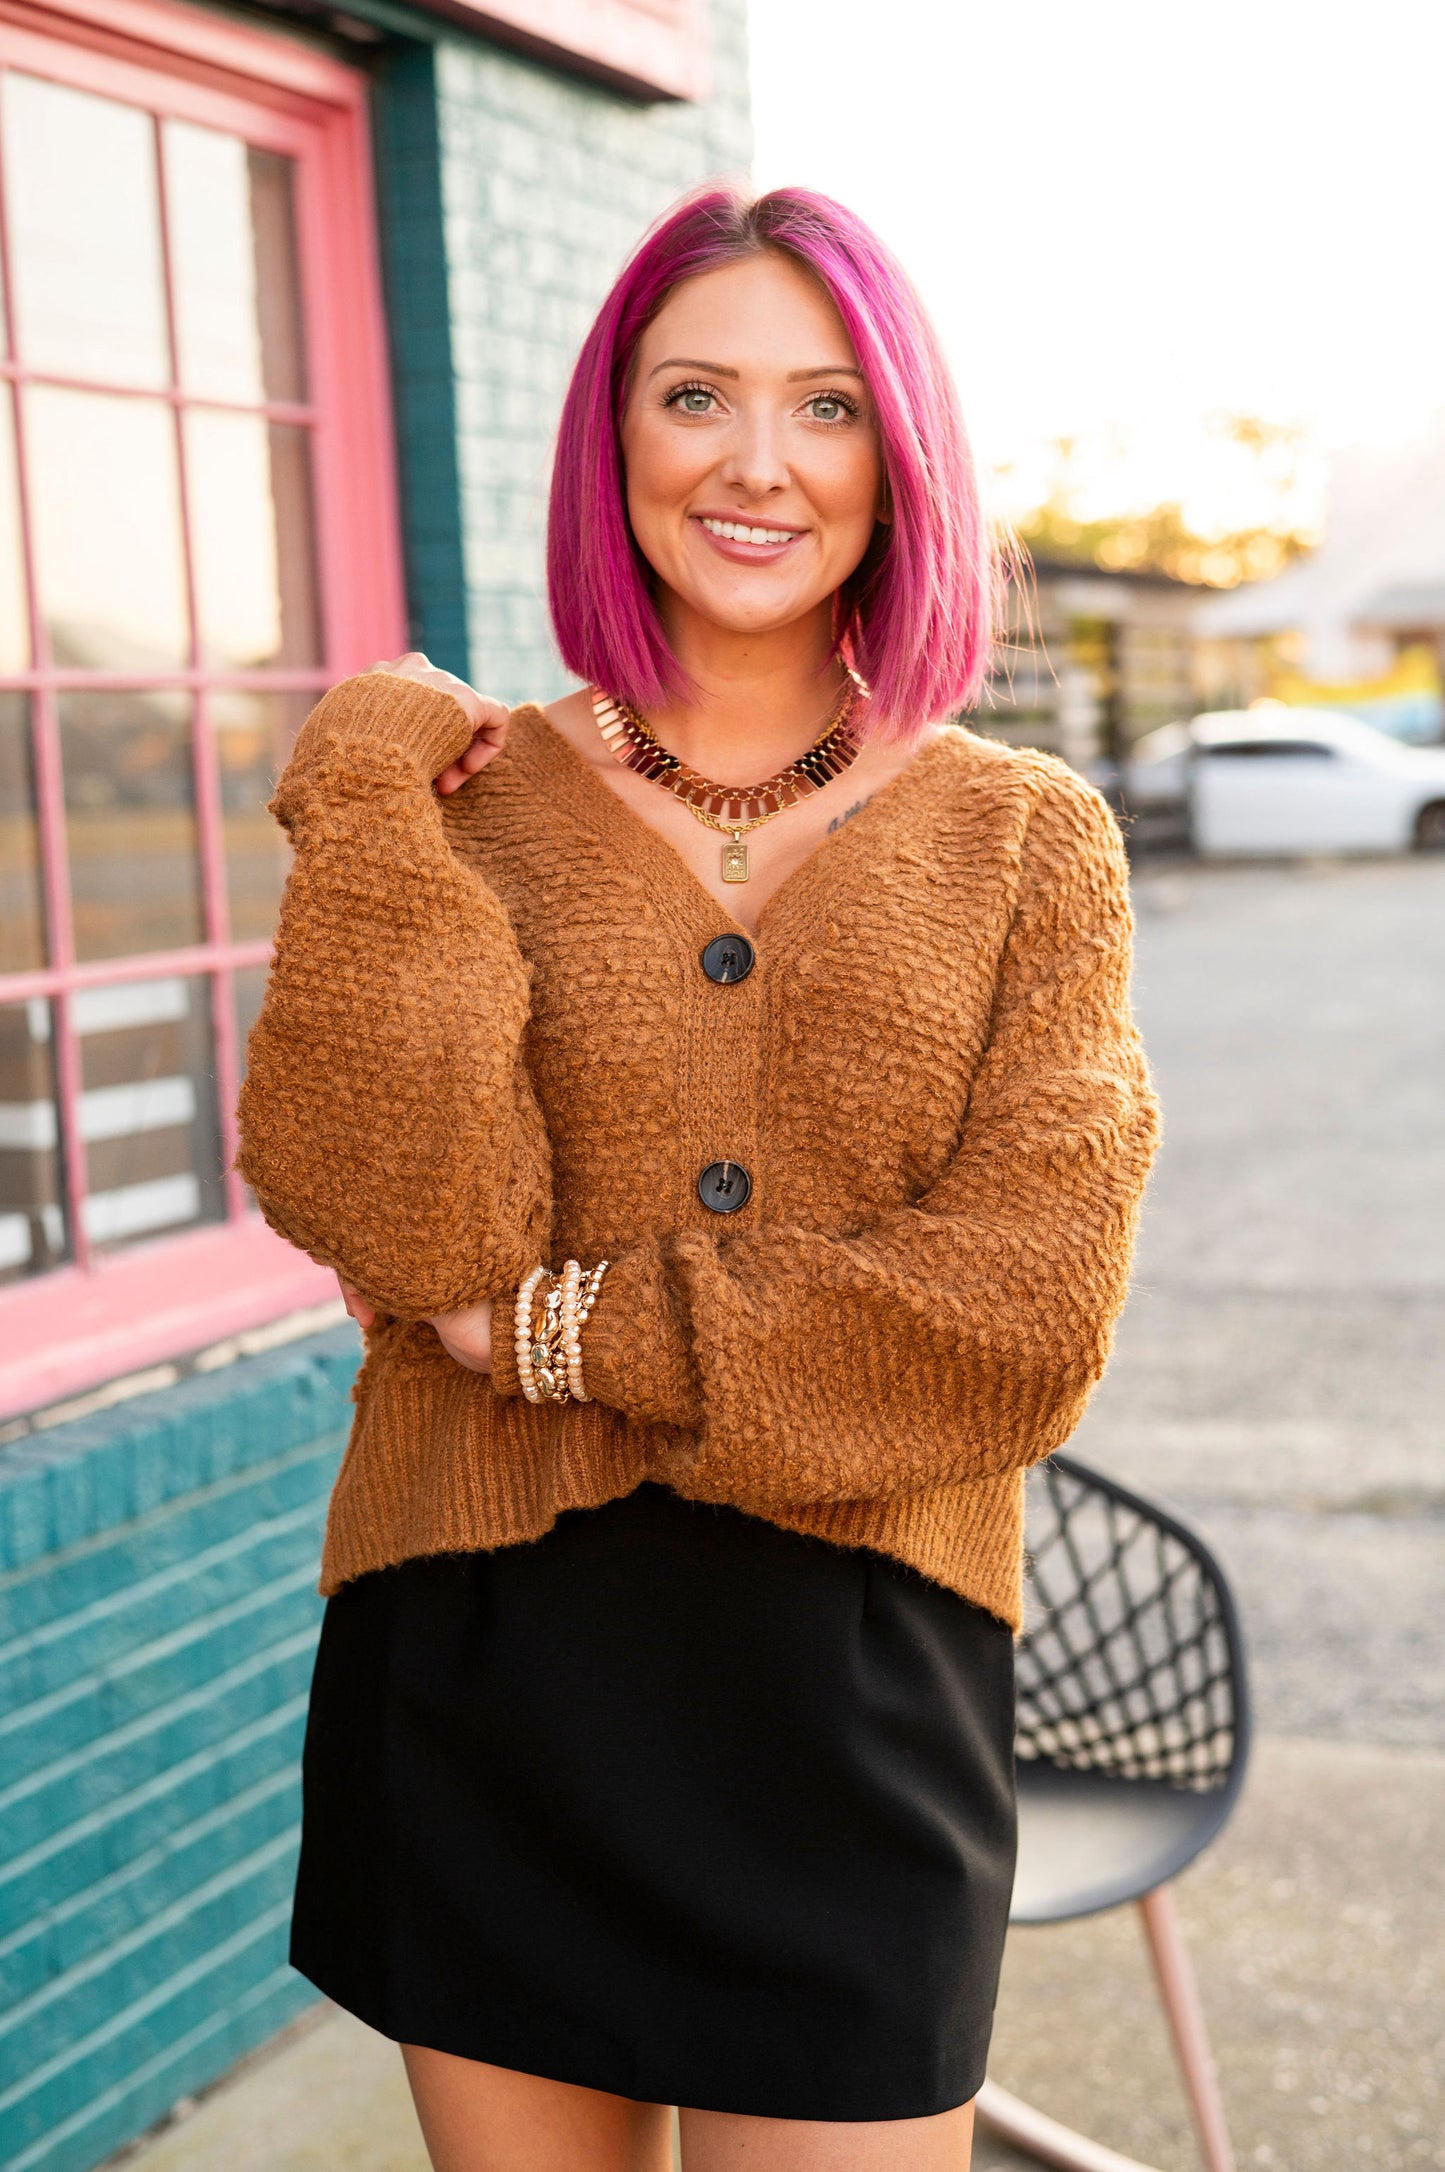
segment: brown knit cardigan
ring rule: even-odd
[[[446,800],[430,781],[467,745],[471,728],[450,695],[374,672],[335,687],[309,716],[271,806],[296,848],[265,1005],[250,1038],[238,1165],[273,1227],[338,1270],[380,1310],[354,1390],[356,1418],[330,1506],[320,1590],[409,1557],[535,1539],[566,1509],[609,1502],[648,1479],[844,1545],[878,1548],[1020,1626],[1023,1469],[1068,1438],[1103,1367],[1122,1298],[1158,1114],[1128,1003],[1131,924],[1121,841],[1103,800],[1060,762],[949,729],[787,878],[761,914],[751,975],[719,986],[701,970],[700,950],[736,925],[670,846],[593,772],[535,706],[516,710],[502,754]],[[512,1346],[512,1295],[528,1268],[612,1261],[582,1342],[589,1403],[533,1406],[520,1395]],[[456,1365],[424,1318],[487,1298],[498,1302],[491,1376]],[[754,1181],[747,1205],[724,1218],[700,1202],[697,1175],[715,1159],[742,1162]]]

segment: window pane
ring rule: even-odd
[[[13,404],[8,390],[0,393],[0,673],[27,671],[31,658],[20,517],[15,461]]]
[[[35,803],[29,704],[24,695],[0,692],[0,972],[22,971],[46,963],[43,905]]]
[[[237,969],[233,976],[238,1059],[237,1066],[238,1087],[245,1076],[247,1065],[247,1044],[250,1033],[260,1012],[269,975],[269,966],[253,966]],[[257,1203],[249,1185],[244,1185],[246,1201],[254,1208]]]
[[[198,872],[189,697],[168,692],[62,693],[59,706],[76,953],[81,961],[130,955],[201,941],[204,925]]]
[[[238,1081],[244,1078],[247,1066],[247,1045],[250,1033],[261,1010],[270,970],[266,965],[238,968],[233,975],[238,1058]]]
[[[4,78],[3,103],[5,156],[19,357],[32,369],[143,386],[164,386],[169,376],[153,121],[147,113],[88,93],[12,73]]]
[[[223,812],[231,938],[235,941],[262,940],[272,937],[291,854],[286,835],[265,809],[301,724],[314,698],[311,694],[214,693],[210,711],[217,752]]]
[[[239,138],[183,122],[165,123],[167,186],[181,381],[187,390],[242,401],[303,401],[306,395],[299,303],[292,194],[293,160],[249,146]]]
[[[88,1193],[83,1215],[90,1240],[101,1248],[223,1216],[223,1201],[207,981],[174,978],[79,992],[72,1005],[82,1053],[81,1131],[87,1145]]]
[[[181,667],[189,660],[173,422],[168,406],[144,400],[31,387],[25,396],[25,422],[31,465],[31,492],[38,585],[56,662],[63,667],[137,671]]]
[[[0,1284],[49,1269],[64,1260],[66,1249],[50,1005],[37,999],[0,1007]]]
[[[274,664],[303,667],[319,660],[307,429],[267,424],[264,417],[198,409],[186,417],[188,475],[198,608],[206,659],[221,668],[248,669]]]

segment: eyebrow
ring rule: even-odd
[[[662,370],[673,367],[682,367],[705,370],[714,375],[735,380],[741,375],[738,370],[697,358],[676,357],[659,362],[649,373],[649,378]],[[800,382],[823,377],[846,375],[862,378],[861,370],[852,365],[831,364],[787,373],[786,382]]]

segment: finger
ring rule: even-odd
[[[459,758],[458,765],[466,774],[473,774],[485,765],[500,748],[502,733],[492,734],[484,731],[476,734],[471,742]]]
[[[510,723],[510,711],[507,705],[501,701],[481,694],[470,688],[476,708],[478,729],[492,735],[505,732]]]
[[[429,658],[422,652],[411,651],[393,659],[378,660],[370,666],[369,670],[412,676],[421,671],[429,671],[433,669]]]

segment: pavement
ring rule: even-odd
[[[1165,1104],[1166,1141],[1145,1214],[1136,1284],[1111,1368],[1071,1449],[1185,1516],[1219,1553],[1239,1597],[1250,1654],[1258,1738],[1242,1800],[1223,1836],[1175,1883],[1218,2064],[1240,2172],[1412,2172],[1445,2165],[1445,1607],[1445,894],[1445,861],[1223,867],[1146,862],[1137,873],[1139,1011]],[[1159,2172],[1196,2172],[1199,2161],[1134,1910],[1010,1936],[989,2071],[1002,2087]],[[325,2007],[130,2157],[138,2172],[427,2172],[394,2045]],[[1022,2172],[1028,2161],[981,2133],[973,2172]]]

